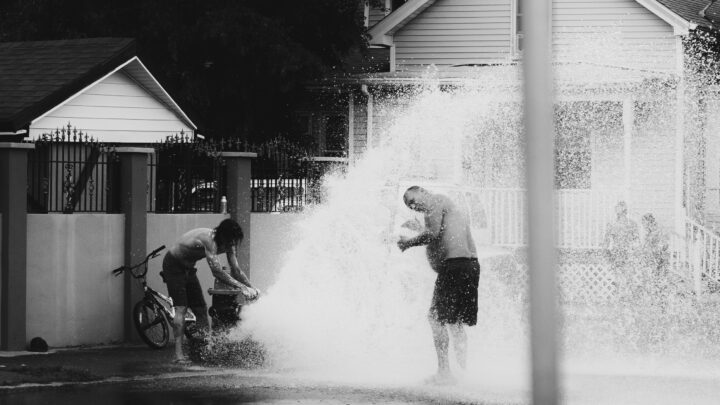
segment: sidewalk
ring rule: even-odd
[[[107,380],[112,379],[124,379],[173,373],[205,373],[213,369],[197,366],[183,366],[172,363],[173,349],[172,345],[160,350],[153,350],[144,345],[133,345],[103,346],[60,349],[51,349],[46,353],[18,352],[0,352],[0,390],[16,389],[26,384],[34,386],[58,383],[75,383]]]

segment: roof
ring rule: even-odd
[[[687,21],[710,29],[716,29],[720,28],[720,2],[716,2],[712,5],[710,0],[653,0],[660,4]],[[705,17],[700,15],[700,11],[706,7],[710,5],[705,12]]]
[[[195,126],[136,56],[135,40],[126,38],[93,38],[87,39],[0,43],[0,92],[3,96],[0,100],[0,132],[14,132],[26,128],[35,120],[61,105],[84,89],[116,71],[122,69],[140,85],[165,104],[192,127],[197,128]]]
[[[712,5],[710,0],[634,0],[674,27],[677,34],[685,34],[690,30],[699,26],[715,30],[720,29],[720,1],[715,0]],[[399,8],[388,15],[369,30],[370,40],[371,45],[383,45],[388,46],[392,45],[392,35],[423,11],[433,4],[437,0],[409,0]],[[700,14],[709,4],[704,17]]]
[[[371,38],[370,43],[373,45],[392,45],[392,40],[390,37],[397,31],[423,11],[433,4],[437,0],[409,0],[400,7],[393,11],[370,29],[368,33]]]
[[[317,87],[344,85],[393,86],[427,86],[442,85],[468,87],[492,88],[501,93],[507,93],[507,97],[513,97],[512,92],[519,96],[522,79],[522,71],[519,65],[514,63],[502,65],[472,66],[459,67],[451,71],[436,71],[429,68],[423,71],[407,71],[358,74],[341,77],[326,78],[316,83]],[[652,88],[667,88],[677,81],[677,77],[671,73],[667,72],[636,69],[607,65],[602,65],[583,62],[573,63],[554,63],[556,91],[560,94],[570,94],[576,91],[589,91],[600,89],[607,92],[626,91],[633,89],[646,89],[659,83],[663,85]]]

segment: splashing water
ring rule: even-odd
[[[524,164],[518,73],[514,67],[484,69],[449,91],[434,78],[429,76],[422,87],[387,99],[381,112],[387,123],[374,145],[344,173],[325,176],[325,202],[308,210],[295,232],[296,243],[274,284],[260,301],[245,308],[243,323],[232,335],[239,340],[249,336],[263,345],[270,368],[327,379],[379,384],[416,383],[436,371],[435,351],[426,317],[435,278],[420,247],[401,253],[395,245],[401,224],[415,215],[402,204],[401,194],[413,183],[448,194],[469,208],[481,262],[478,325],[468,330],[468,380],[485,388],[503,386],[522,393],[529,389],[525,272],[512,251],[491,246],[482,209],[467,190],[484,187],[523,188]],[[718,317],[698,307],[693,301],[679,298],[675,305],[661,306],[630,302],[624,307],[605,305],[563,305],[562,331],[566,370],[614,373],[641,357],[646,363],[634,363],[637,374],[660,370],[688,375],[685,366],[670,369],[660,359],[669,353],[691,365],[694,358],[719,354],[711,348]],[[569,102],[556,111],[559,174],[555,182],[566,189],[615,184],[621,174],[613,164],[622,140],[622,104],[615,102]],[[661,124],[676,101],[665,79],[636,77],[637,141],[656,135],[657,141],[647,152],[655,151],[672,141],[672,132]],[[609,77],[606,71],[571,65],[559,73],[558,83],[568,79],[563,74],[580,77],[593,85],[568,90],[575,95],[605,94],[604,84],[629,78]],[[596,173],[585,173],[588,156],[587,131],[593,132],[595,152],[611,159]],[[629,202],[631,207],[654,207],[652,199],[636,189]],[[719,375],[718,370],[709,367],[702,370]]]
[[[427,88],[417,94],[412,105],[396,118],[381,146],[371,150],[343,176],[328,176],[325,180],[327,192],[325,204],[313,208],[296,232],[298,243],[290,254],[274,285],[259,302],[246,308],[241,334],[249,333],[264,345],[274,367],[336,378],[361,379],[383,382],[418,381],[434,373],[436,361],[430,329],[426,318],[435,276],[427,263],[423,247],[401,253],[395,245],[401,224],[415,215],[402,205],[401,195],[412,181],[442,183],[447,187],[460,180],[452,164],[460,150],[458,146],[470,128],[469,123],[477,120],[478,108],[482,114],[492,113],[491,104],[479,105],[472,95],[459,96]],[[524,364],[525,347],[521,308],[503,292],[506,288],[496,274],[484,271],[481,276],[479,325],[470,331],[469,374],[479,373],[490,357],[503,358],[502,368],[512,363]],[[480,248],[482,263],[489,263],[508,253],[485,245]]]

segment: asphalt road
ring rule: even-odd
[[[264,376],[218,371],[211,375],[205,373],[201,375],[176,377],[169,375],[118,382],[87,383],[68,385],[51,388],[17,390],[0,394],[0,405],[10,404],[35,405],[45,404],[102,405],[217,405],[252,404],[406,404],[491,403],[453,393],[452,387],[368,387],[297,380],[278,376]],[[501,402],[505,404],[516,402]]]

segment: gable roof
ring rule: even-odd
[[[690,30],[700,26],[710,29],[720,29],[720,0],[707,9],[705,17],[700,15],[700,11],[710,4],[711,0],[634,0],[652,12],[672,26],[677,34],[685,34]],[[389,46],[393,44],[391,36],[437,0],[410,0],[392,12],[368,31],[371,45],[380,45]]]
[[[409,0],[400,7],[393,11],[370,29],[367,34],[371,37],[370,44],[375,45],[392,45],[392,40],[391,36],[397,31],[436,1],[437,0]]]
[[[0,95],[0,132],[13,132],[26,128],[35,120],[45,115],[71,99],[81,91],[118,70],[122,69],[140,85],[175,112],[178,117],[187,122],[193,129],[197,128],[136,56],[135,40],[126,38],[94,38],[90,39],[0,43]]]
[[[710,29],[717,30],[720,26],[720,2],[711,5],[711,0],[654,0],[653,2],[660,4],[690,23]],[[700,11],[706,7],[710,4],[705,13],[705,17],[700,15]],[[637,1],[641,4],[643,2]]]

